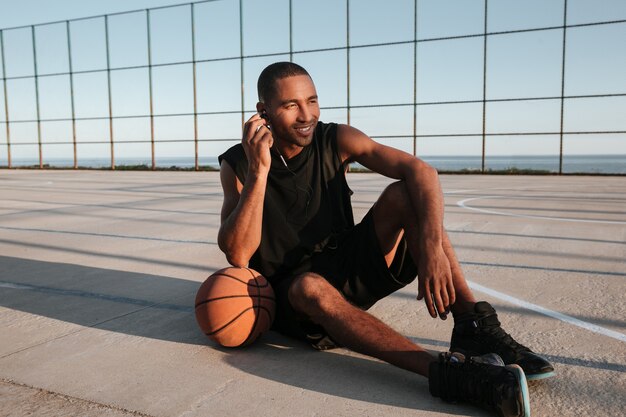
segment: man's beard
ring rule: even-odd
[[[275,131],[273,132],[278,140],[282,142],[292,144],[301,147],[305,147],[311,144],[314,136],[315,129],[317,124],[317,120],[306,124],[312,124],[310,131],[306,136],[299,134],[294,127],[290,127],[290,128],[284,131]]]

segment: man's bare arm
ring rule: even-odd
[[[266,182],[266,177],[260,176],[253,178],[248,177],[244,186],[240,183],[231,167],[224,161],[220,169],[220,177],[224,194],[224,200],[221,213],[221,224],[218,235],[218,245],[225,254],[228,261],[232,266],[244,267],[248,264],[249,260],[260,244],[262,216]]]
[[[340,125],[338,135],[340,139],[340,147],[344,160],[357,162],[374,171],[391,178],[404,180],[411,191],[412,203],[420,214],[422,230],[425,241],[441,246],[443,237],[443,197],[437,171],[426,163],[411,155],[396,149],[377,143],[358,130],[346,125]]]
[[[261,242],[263,208],[268,174],[271,161],[269,150],[273,142],[271,132],[264,126],[265,122],[256,114],[245,124],[242,142],[248,161],[248,171],[244,185],[241,184],[230,165],[224,161],[221,165],[220,177],[224,194],[224,200],[221,213],[221,224],[218,236],[218,245],[225,254],[229,263],[234,266],[245,267]]]
[[[360,131],[347,125],[340,125],[338,132],[339,148],[343,159],[349,162],[355,161],[374,171],[391,178],[405,180],[409,192],[419,231],[419,255],[417,259],[419,272],[419,289],[418,300],[424,297],[431,316],[436,317],[435,307],[442,314],[455,299],[451,275],[450,264],[443,248],[443,222],[444,212],[443,195],[436,170],[416,157],[396,149],[377,143]]]

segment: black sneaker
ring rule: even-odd
[[[554,375],[554,368],[547,360],[517,342],[501,328],[496,312],[488,302],[477,302],[474,307],[474,312],[455,317],[455,324],[452,334],[450,351],[460,352],[467,356],[475,356],[493,352],[497,353],[504,360],[505,364],[517,364],[523,369],[528,380],[543,379]]]
[[[438,397],[447,402],[461,402],[466,401],[495,412],[499,417],[530,417],[530,406],[527,385],[523,370],[517,365],[505,365],[493,364],[492,358],[471,357],[467,360],[463,354],[446,352],[439,355],[439,360],[430,364],[429,371],[429,389],[432,396]]]

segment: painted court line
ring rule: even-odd
[[[532,215],[517,214],[513,213],[485,209],[468,206],[467,203],[473,201],[484,199],[492,199],[515,198],[515,196],[484,196],[480,197],[477,197],[465,199],[457,202],[457,206],[469,210],[490,214],[521,218],[550,220],[568,222],[610,224],[617,224],[626,225],[626,221],[599,220],[591,219],[579,219],[559,217],[555,217]]]
[[[622,333],[615,331],[590,323],[578,319],[525,301],[500,292],[470,281],[467,281],[470,288],[520,307],[554,318],[561,321],[590,331],[599,334],[624,342],[626,342],[626,335]]]
[[[475,192],[481,192],[498,190],[515,191],[528,191],[528,186],[524,185],[526,186],[514,187],[509,186],[503,187],[492,187],[477,189],[468,189],[446,190],[444,188],[443,193],[446,195],[451,194],[455,194]],[[554,186],[550,185],[543,186],[533,186],[532,189],[533,190],[539,189],[554,188]]]

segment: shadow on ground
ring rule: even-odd
[[[219,347],[205,337],[196,325],[192,307],[199,282],[168,277],[60,263],[56,263],[0,256],[0,306],[10,309],[74,324],[136,336],[186,344],[203,345],[208,349],[217,349],[225,353],[224,360],[229,365],[246,373],[301,389],[353,400],[412,409],[445,411],[452,414],[483,415],[482,410],[446,404],[430,396],[426,379],[378,361],[350,354],[341,349],[330,352],[317,352],[305,344],[270,331],[253,345],[243,349],[228,349]],[[10,356],[24,347],[11,351],[9,347],[2,357]],[[60,338],[57,332],[49,338]]]
[[[97,268],[61,263],[56,263],[0,256],[0,306],[80,325],[118,332],[126,334],[181,343],[203,345],[210,343],[198,329],[193,316],[193,303],[199,282],[161,276]],[[598,362],[579,358],[571,358],[546,354],[551,361],[563,364],[626,372],[626,366],[619,363]],[[413,338],[414,342],[434,345],[446,350],[447,342],[421,338]],[[520,312],[517,307],[498,305],[499,310]],[[151,314],[137,314],[147,309],[151,309]],[[309,354],[309,347],[299,347]],[[524,314],[536,314],[531,311],[524,310]],[[393,296],[405,297],[400,292]],[[578,318],[590,320],[587,316]],[[624,324],[620,321],[612,325]],[[136,320],[131,319],[135,313]]]
[[[429,394],[428,383],[426,379],[382,362],[350,353],[343,349],[318,352],[303,343],[285,337],[275,332],[270,332],[264,336],[257,343],[246,349],[228,349],[229,355],[224,358],[228,364],[249,374],[306,390],[346,399],[410,409],[469,416],[484,416],[486,412],[476,407],[447,404]]]

